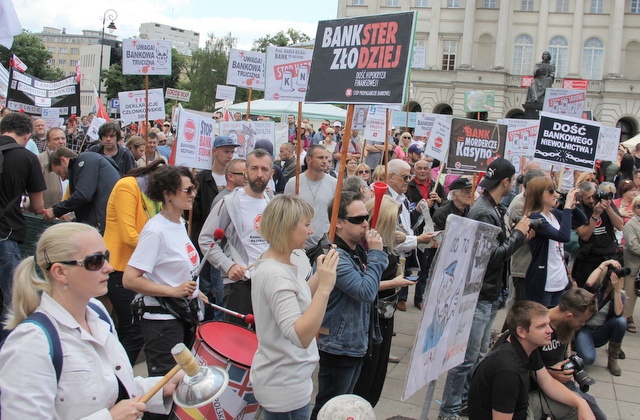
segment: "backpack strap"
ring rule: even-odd
[[[63,354],[59,336],[56,329],[48,316],[41,312],[35,312],[22,322],[32,323],[39,326],[44,332],[49,343],[49,352],[54,368],[56,375],[56,381],[59,382],[62,370],[63,360]]]

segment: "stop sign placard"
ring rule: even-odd
[[[193,119],[187,119],[184,126],[184,135],[187,142],[191,142],[195,139],[196,133],[196,125]]]

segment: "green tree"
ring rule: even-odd
[[[12,52],[28,66],[27,73],[37,78],[50,81],[60,79],[64,77],[63,71],[59,68],[51,66],[48,62],[52,57],[51,53],[47,50],[41,39],[25,30],[22,34],[15,36],[11,51],[2,46],[0,46],[0,62],[8,67]]]
[[[265,52],[268,46],[286,46],[299,44],[310,40],[310,37],[306,34],[293,28],[289,28],[285,31],[280,31],[273,36],[268,34],[254,41],[252,50],[256,51]]]
[[[145,76],[139,75],[123,75],[121,64],[117,63],[110,66],[110,68],[104,71],[102,75],[108,98],[116,98],[119,92],[145,89]],[[180,75],[187,67],[187,57],[180,53],[174,48],[172,48],[172,74],[169,76],[161,76],[155,75],[149,76],[149,89],[172,87],[177,87],[180,79]]]
[[[180,84],[181,89],[191,91],[191,98],[189,103],[182,104],[186,108],[207,111],[214,111],[216,99],[215,94],[216,88],[218,84],[224,85],[226,83],[228,62],[231,49],[235,47],[237,40],[229,33],[221,38],[216,38],[214,34],[210,33],[206,42],[205,47],[194,51],[189,65],[186,70],[187,80]]]

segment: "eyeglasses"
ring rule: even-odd
[[[355,225],[359,225],[365,222],[369,217],[369,215],[362,215],[360,216],[348,216],[344,217],[344,220],[348,221],[350,223]]]
[[[548,193],[552,195],[553,195],[558,191],[554,188],[551,188],[547,190]]]
[[[404,136],[401,138],[406,139],[412,139],[412,137],[408,136]]]
[[[91,271],[97,271],[101,269],[104,265],[105,261],[109,261],[110,255],[110,251],[108,250],[103,253],[95,253],[87,256],[82,260],[61,261],[51,262],[49,260],[46,251],[44,251],[44,257],[48,264],[46,270],[51,269],[52,265],[56,263],[70,265],[83,266],[86,270]]]
[[[389,174],[401,177],[404,181],[404,182],[408,182],[412,180],[414,177],[413,175],[409,174],[401,175],[393,173]]]
[[[181,189],[182,192],[184,192],[189,195],[198,193],[197,192],[197,187],[196,187],[192,185],[185,189]]]
[[[229,172],[234,175],[245,176],[245,173],[243,172]]]
[[[370,172],[370,170],[360,170],[356,173],[361,174],[369,174]]]
[[[164,124],[163,127],[165,127],[169,128],[171,126],[168,124]]]
[[[639,209],[640,211],[640,204],[636,204],[634,207],[635,209]]]

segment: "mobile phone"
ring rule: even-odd
[[[328,255],[327,254],[332,247],[332,245],[328,237],[327,233],[324,233],[319,243],[322,249],[324,255]]]
[[[410,281],[415,282],[417,281],[419,276],[417,275],[413,275],[409,276],[406,276],[405,278]]]

